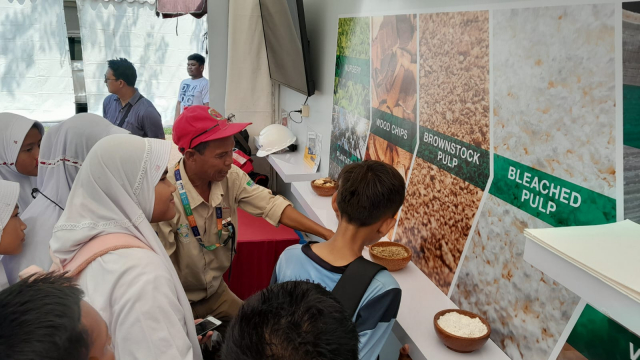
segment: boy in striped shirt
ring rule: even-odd
[[[365,161],[360,163],[351,164],[344,167],[338,178],[338,191],[333,195],[332,206],[338,217],[339,224],[334,236],[326,242],[291,246],[284,251],[279,260],[274,271],[272,283],[277,283],[295,280],[305,280],[320,284],[331,292],[349,264],[362,255],[363,247],[376,243],[395,226],[395,216],[404,201],[405,189],[404,179],[396,169],[385,163],[377,161]],[[401,293],[398,283],[388,271],[382,270],[377,273],[369,285],[353,317],[359,336],[359,358],[369,360],[376,359],[391,330],[399,309]]]

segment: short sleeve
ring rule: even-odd
[[[209,103],[209,83],[208,79],[205,83],[204,81],[202,92],[202,100],[203,104]]]
[[[359,359],[375,360],[380,352],[386,340],[391,332],[393,325],[396,319],[400,304],[401,296],[401,289],[397,288],[391,288],[375,296],[368,301],[358,310],[355,321],[356,327],[359,334],[360,344]]]
[[[102,113],[104,118],[107,119],[107,101],[109,98],[109,96],[107,96],[103,101]]]
[[[144,112],[144,114],[141,120],[143,121],[142,127],[146,136],[150,138],[165,139],[164,129],[162,123],[161,117],[158,111],[151,104]]]
[[[285,208],[291,204],[288,200],[281,196],[276,196],[272,194],[270,190],[255,184],[246,173],[234,166],[235,170],[234,178],[236,183],[236,197],[239,207],[254,216],[262,217],[274,226],[278,225],[281,215]]]

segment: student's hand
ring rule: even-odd
[[[398,360],[410,360],[412,359],[409,354],[409,346],[410,345],[406,344],[400,349],[400,352]]]
[[[198,341],[200,345],[202,345],[210,343],[213,335],[213,331],[209,331],[204,337],[202,336],[197,336]],[[203,319],[195,319],[193,324],[197,324],[203,321]]]

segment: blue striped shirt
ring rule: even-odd
[[[364,295],[353,318],[359,335],[359,359],[373,360],[377,358],[381,349],[390,333],[399,309],[401,297],[401,290],[397,282],[388,271],[384,270],[377,273]],[[325,287],[328,291],[332,291],[346,269],[346,266],[340,267],[333,266],[315,254],[310,246],[306,245],[293,245],[287,248],[280,257],[273,274],[272,283],[278,283],[297,280],[305,280],[320,284]]]

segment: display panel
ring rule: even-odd
[[[632,216],[640,206],[640,175],[636,175],[637,123],[640,106],[636,104],[640,76],[636,77],[635,52],[640,54],[640,19],[627,2],[622,13],[624,58],[624,85],[616,82],[616,69],[623,61],[616,53],[616,12],[621,3],[509,8],[503,5],[484,10],[360,17],[358,21],[370,20],[370,53],[369,77],[370,118],[362,106],[363,100],[335,102],[331,134],[350,141],[354,153],[362,150],[364,120],[370,125],[364,159],[382,160],[394,166],[408,179],[406,196],[395,231],[386,236],[411,248],[415,265],[460,308],[482,314],[492,325],[492,339],[511,359],[555,359],[558,354],[576,354],[577,333],[585,321],[580,321],[574,326],[570,319],[582,319],[583,309],[579,297],[523,260],[524,229],[611,223],[623,217],[617,206],[624,193],[624,217]],[[623,170],[621,113],[624,113],[624,189],[620,186]],[[365,114],[360,122],[340,108]],[[339,38],[345,34],[340,21],[338,46],[352,41]],[[361,31],[353,41],[364,45]],[[341,166],[331,167],[330,173],[337,175]],[[624,111],[616,111],[622,101]],[[593,351],[590,360],[599,359]],[[589,306],[584,312],[597,311]]]

